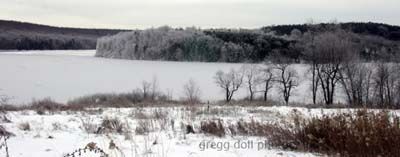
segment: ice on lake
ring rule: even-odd
[[[213,77],[218,70],[228,71],[233,68],[236,69],[240,68],[243,64],[213,63],[185,62],[151,61],[139,61],[99,58],[93,57],[96,50],[73,50],[69,51],[28,51],[0,52],[0,94],[4,94],[13,97],[12,103],[25,103],[29,102],[33,99],[39,99],[49,97],[57,101],[65,102],[73,98],[85,95],[99,93],[111,93],[128,92],[140,87],[143,80],[150,81],[156,77],[159,83],[159,87],[162,92],[172,91],[172,96],[176,99],[183,97],[183,85],[190,79],[194,79],[200,87],[202,94],[201,98],[205,101],[223,100],[224,94],[220,88],[215,85]],[[304,85],[294,92],[293,100],[300,101],[305,101],[307,97],[302,94],[308,87]],[[238,98],[242,98],[247,96],[246,88],[244,87],[233,97]],[[305,70],[304,66],[299,66],[300,72]]]

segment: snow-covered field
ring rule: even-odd
[[[224,95],[214,82],[213,77],[218,70],[228,71],[232,68],[236,69],[240,68],[243,64],[211,63],[176,62],[154,61],[141,61],[123,60],[99,58],[93,57],[96,50],[73,50],[69,51],[26,51],[0,52],[0,89],[0,93],[13,97],[12,103],[25,103],[29,102],[33,99],[39,99],[49,97],[60,102],[65,102],[76,97],[91,94],[99,93],[122,92],[128,92],[140,87],[143,80],[150,81],[154,78],[158,79],[160,90],[164,92],[172,91],[172,96],[176,99],[182,98],[183,86],[189,79],[195,79],[202,92],[202,100],[207,101],[222,100]],[[310,96],[307,91],[309,87],[308,83],[305,78],[306,68],[304,65],[295,65],[296,68],[301,78],[300,86],[295,89],[291,101],[304,102],[310,101]],[[233,98],[242,98],[247,96],[246,88],[241,88]],[[270,97],[281,101],[281,97],[276,92],[277,88],[275,88]]]
[[[9,138],[8,143],[10,157],[60,157],[77,149],[85,147],[88,143],[93,142],[100,148],[113,157],[136,157],[140,156],[163,157],[181,157],[185,156],[196,157],[237,157],[258,156],[262,157],[271,156],[285,156],[289,157],[300,156],[315,156],[315,154],[300,152],[295,152],[285,151],[270,147],[264,143],[267,139],[260,137],[237,136],[233,137],[228,136],[221,138],[203,134],[185,134],[185,126],[188,124],[193,125],[197,132],[201,121],[220,118],[227,124],[233,124],[239,120],[249,121],[253,120],[266,122],[267,121],[275,121],[288,118],[294,108],[286,107],[212,107],[211,111],[206,111],[206,107],[200,107],[195,110],[183,107],[167,107],[163,108],[135,108],[103,109],[99,110],[95,109],[91,112],[59,112],[43,115],[39,115],[34,111],[28,111],[8,112],[5,116],[12,122],[2,124],[8,131],[13,132],[16,136]],[[119,134],[117,133],[104,133],[100,134],[88,133],[85,127],[92,125],[97,129],[105,118],[120,120],[128,133]],[[327,109],[323,111],[319,109],[310,109],[296,108],[296,110],[306,116],[318,115],[335,111]],[[146,123],[150,130],[148,134],[138,134],[135,130],[144,122],[148,122]],[[252,142],[253,146],[243,144],[242,148],[236,148],[234,144],[239,142],[244,143]],[[223,143],[223,145],[211,147],[207,142],[218,142]],[[154,112],[164,113],[162,118],[152,117]],[[110,149],[110,143],[111,139],[118,149]],[[23,125],[29,124],[30,128],[25,131]],[[82,155],[89,157],[96,157],[98,156]],[[4,153],[4,148],[0,153]]]

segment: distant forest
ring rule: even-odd
[[[125,32],[112,36],[103,37],[98,40],[96,57],[101,57],[140,60],[160,60],[183,61],[222,62],[259,62],[268,59],[286,58],[293,62],[300,62],[307,59],[306,51],[311,51],[317,42],[316,40],[325,39],[327,35],[331,35],[348,39],[350,49],[363,60],[369,61],[374,60],[399,61],[400,55],[400,27],[383,24],[373,23],[344,23],[334,24],[315,24],[293,25],[270,26],[252,30],[240,29],[211,29],[203,30],[195,28],[171,28],[167,26],[143,30],[138,30],[130,32]]]
[[[378,23],[371,23],[373,22],[365,23],[356,23],[352,22],[354,23],[340,23],[339,25],[342,29],[347,30],[354,33],[366,35],[373,35],[385,38],[386,39],[396,41],[400,41],[400,27],[396,26]],[[334,24],[324,23],[320,24],[314,25],[305,24],[299,25],[281,25],[275,26],[263,27],[262,30],[266,32],[272,31],[276,33],[276,35],[290,35],[294,29],[298,30],[302,33],[305,33],[316,28],[316,27],[320,29],[321,30],[325,30],[331,27]]]
[[[27,23],[0,20],[0,50],[34,50],[75,49],[97,49],[96,56],[101,57],[129,59],[152,60],[191,61],[216,62],[258,62],[272,58],[283,58],[273,56],[283,56],[294,62],[300,62],[306,58],[305,52],[311,50],[315,41],[330,32],[342,32],[339,36],[349,38],[353,49],[363,59],[367,61],[376,60],[399,61],[400,55],[400,27],[377,23],[344,23],[334,24],[330,23],[316,24],[286,25],[269,26],[251,30],[243,29],[221,29],[171,28],[167,26],[143,30],[136,30],[86,29],[54,27],[50,26]]]
[[[73,49],[96,49],[96,42],[98,38],[104,36],[117,34],[117,33],[125,30],[97,29],[87,29],[71,28],[55,27],[43,25],[36,24],[11,21],[0,20],[0,50],[51,50],[60,49],[64,50]]]

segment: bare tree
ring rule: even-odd
[[[316,104],[317,95],[318,91],[319,81],[317,74],[317,68],[319,64],[318,62],[317,53],[315,47],[315,41],[316,33],[318,29],[318,25],[314,24],[314,23],[311,19],[310,22],[307,24],[310,29],[308,32],[306,32],[298,42],[297,47],[301,49],[302,49],[304,57],[306,61],[310,66],[309,71],[312,75],[311,80],[312,85],[311,83],[312,96],[313,104]]]
[[[244,76],[246,79],[246,83],[249,93],[249,101],[253,101],[255,93],[257,93],[257,88],[261,81],[260,69],[258,65],[254,64],[250,64],[252,65],[244,65],[242,68],[244,72]]]
[[[151,82],[146,81],[142,81],[142,86],[140,90],[142,91],[143,95],[143,99],[148,100],[156,100],[157,96],[159,96],[160,92],[159,93],[158,81],[157,77],[154,76]]]
[[[373,74],[373,70],[372,66],[366,66],[367,72],[366,76],[366,80],[365,80],[367,84],[366,84],[364,89],[365,91],[365,101],[366,105],[371,105],[372,103],[370,99],[371,92],[372,78]]]
[[[357,62],[357,61],[358,60],[354,59],[352,60],[354,61],[345,63],[340,73],[340,77],[342,86],[347,96],[348,102],[351,105],[364,105],[368,103],[369,99],[370,89],[372,70],[366,67],[365,64]]]
[[[315,68],[324,99],[326,104],[329,105],[334,102],[334,96],[337,85],[340,79],[340,71],[343,65],[342,65],[345,59],[349,58],[349,55],[354,54],[354,49],[353,45],[350,40],[348,34],[342,30],[337,30],[330,32],[326,32],[316,36],[315,43],[315,47],[316,55],[315,62],[316,60]]]
[[[143,99],[146,99],[144,100],[148,99],[151,88],[151,83],[146,81],[142,81],[142,88],[141,90],[143,94]]]
[[[243,80],[243,76],[242,72],[231,69],[232,70],[228,73],[224,73],[222,70],[218,71],[214,77],[215,81],[215,83],[225,91],[225,98],[226,102],[230,102],[235,92],[242,86]]]
[[[268,95],[269,91],[273,86],[274,75],[273,72],[272,67],[271,65],[267,65],[266,68],[260,70],[261,75],[260,79],[260,83],[264,86],[263,87],[260,92],[264,93],[263,94],[263,100],[266,101],[268,100]]]
[[[200,99],[201,91],[196,82],[192,79],[191,79],[184,85],[183,89],[186,101],[190,103],[196,103],[200,101]]]
[[[159,91],[159,85],[158,80],[156,76],[154,76],[152,80],[151,87],[151,93],[150,97],[151,95],[151,100],[156,100],[157,96],[159,96],[160,92]]]
[[[394,72],[393,70],[395,77],[394,76],[395,80],[396,78],[395,83],[394,91],[395,95],[394,93],[394,98],[397,98],[393,100],[396,102],[394,103],[396,104],[394,104],[397,109],[400,108],[400,67],[399,63],[397,63],[394,68]]]
[[[399,81],[398,76],[395,75],[398,74],[398,73],[394,65],[387,63],[379,63],[377,66],[376,72],[373,79],[373,82],[375,86],[374,90],[376,99],[378,104],[382,107],[393,107],[394,103],[394,96],[397,95],[396,92],[396,86],[398,86]]]
[[[167,88],[166,91],[166,97],[168,101],[174,100],[173,99],[173,89]]]
[[[274,70],[275,69],[277,73],[276,77],[277,76],[276,80],[280,85],[281,92],[283,96],[285,103],[287,104],[289,103],[289,99],[292,93],[293,88],[294,88],[298,85],[297,78],[298,80],[297,72],[289,66],[291,65],[289,64],[278,64],[274,66]]]

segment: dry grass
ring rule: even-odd
[[[142,108],[137,108],[133,110],[132,110],[129,116],[135,119],[151,119],[149,118],[151,117],[146,114],[144,109]]]
[[[157,119],[159,120],[168,118],[168,112],[162,109],[152,109],[151,112],[145,112],[147,111],[143,108],[138,108],[134,110],[133,109],[129,116],[135,119]]]
[[[59,131],[63,129],[63,125],[62,124],[58,122],[54,122],[53,124],[52,122],[52,127],[54,131]]]
[[[142,93],[138,91],[131,91],[133,92],[125,93],[101,93],[84,96],[77,98],[72,100],[67,103],[67,106],[81,106],[85,108],[90,107],[111,107],[115,108],[128,107],[140,107],[153,106],[169,104],[169,103],[176,104],[183,104],[183,102],[176,101],[172,101],[168,99],[167,100],[163,94],[164,93],[159,93],[155,99],[147,99],[143,98],[143,93]]]
[[[97,132],[98,134],[109,133],[117,133],[122,134],[126,130],[124,125],[120,120],[116,118],[111,118],[107,117],[103,119],[101,124]]]
[[[19,129],[25,131],[30,131],[31,129],[31,127],[29,123],[27,122],[23,122],[25,123],[20,123],[18,126]]]
[[[154,119],[166,119],[168,116],[168,112],[161,109],[154,109],[152,115]]]
[[[138,135],[145,135],[149,133],[150,131],[150,120],[139,120],[137,125],[135,129],[135,134]]]
[[[223,125],[223,121],[220,119],[216,120],[218,121],[202,121],[200,125],[200,129],[202,133],[204,133],[221,137],[225,136],[226,132],[225,133],[225,129]]]
[[[271,145],[280,147],[286,149],[290,149],[324,153],[332,155],[355,157],[383,156],[394,157],[400,155],[400,121],[399,117],[392,115],[385,111],[375,112],[369,112],[366,110],[360,110],[353,113],[344,113],[329,115],[325,115],[321,117],[315,117],[310,119],[294,118],[294,125],[285,125],[269,124],[266,128],[268,131],[267,137]]]
[[[83,119],[83,117],[81,120],[82,124],[82,128],[86,133],[90,134],[94,134],[98,132],[99,125],[95,124],[94,122],[93,124],[93,119],[89,118]]]
[[[266,133],[267,135],[269,130],[268,126],[269,126],[253,120],[250,122],[246,122],[242,120],[239,121],[235,124],[237,125],[232,125],[229,127],[232,134],[233,135],[241,135],[260,136],[266,136]]]
[[[116,94],[110,93],[112,94],[96,94],[85,96],[69,101],[67,104],[71,106],[78,105],[88,107],[128,107],[132,106],[132,104],[139,102],[143,101],[142,100],[141,96],[137,93],[128,93]]]
[[[212,106],[208,107],[200,108],[196,107],[192,107],[192,111],[193,109],[196,116],[201,115],[218,116],[228,117],[235,116],[239,116],[241,113],[241,108],[237,106],[231,107],[232,106],[226,107],[227,106],[223,107],[219,106],[218,107]]]
[[[90,134],[102,134],[115,133],[122,134],[128,131],[127,126],[118,119],[116,118],[112,118],[106,117],[102,120],[101,124],[97,124],[92,121],[94,120],[90,118],[82,119],[81,118],[82,125],[82,129],[86,132]]]
[[[316,151],[330,153],[332,152],[341,154],[341,156],[398,156],[400,153],[400,118],[392,115],[385,111],[383,111],[376,113],[363,110],[356,111],[358,112],[347,114],[337,114],[329,116],[324,116],[321,118],[313,118],[307,121],[300,122],[299,130],[296,133],[299,140],[304,146],[306,150]]]
[[[49,98],[47,98],[40,100],[36,100],[32,101],[29,107],[37,112],[37,114],[42,115],[48,113],[54,113],[55,111],[59,111],[64,108],[63,107],[64,105],[60,103],[58,103]]]
[[[362,157],[376,156],[395,157],[400,154],[400,118],[385,111],[374,112],[365,110],[360,110],[350,113],[340,113],[305,119],[294,115],[292,123],[263,123],[255,121],[246,122],[242,120],[228,126],[223,125],[222,120],[212,121],[205,121],[201,123],[201,132],[220,137],[222,137],[229,133],[234,136],[258,136],[267,138],[270,145],[284,149],[304,151],[317,152],[335,156]]]

